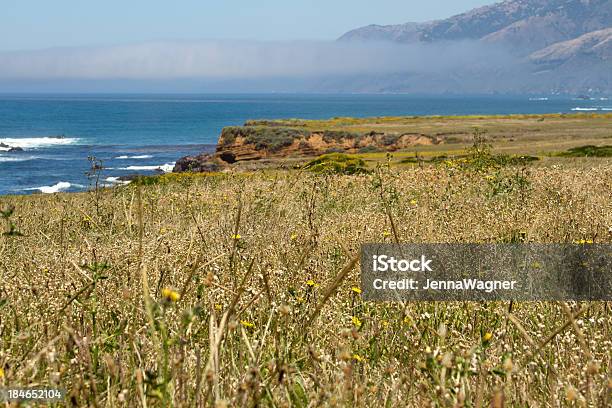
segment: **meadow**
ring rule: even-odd
[[[519,165],[489,160],[489,151],[470,151],[466,158],[400,165],[401,155],[366,159],[366,171],[349,174],[275,169],[195,175],[168,175],[110,189],[94,189],[88,193],[0,197],[4,233],[0,238],[0,386],[47,386],[67,388],[68,396],[63,406],[126,407],[250,406],[483,407],[612,406],[612,305],[604,302],[469,302],[369,303],[361,300],[358,258],[360,244],[367,242],[612,242],[612,159],[554,157],[540,163]]]

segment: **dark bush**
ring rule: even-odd
[[[557,154],[562,157],[612,157],[612,146],[602,146],[586,145],[569,149],[565,152]]]
[[[358,152],[361,153],[375,153],[382,152],[383,150],[373,145],[368,145],[370,146],[366,146],[359,148]]]

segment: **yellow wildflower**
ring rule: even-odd
[[[412,199],[410,202],[411,206],[412,204],[413,206],[418,204],[418,201],[416,199]]]
[[[3,378],[5,376],[4,369],[0,367],[0,378]]]
[[[383,234],[384,237],[388,237],[392,235],[391,234],[389,231],[384,231]]]
[[[366,360],[358,354],[354,353],[356,354],[352,354],[354,355],[352,356],[354,360],[359,362],[363,362]]]
[[[353,315],[352,320],[351,318],[353,324],[356,328],[360,328],[362,325],[362,323],[358,317],[354,316]]]
[[[493,338],[493,334],[490,332],[488,332],[484,334],[483,339],[484,342],[488,342]]]
[[[240,323],[243,327],[248,328],[253,328],[254,326],[254,324],[246,320],[241,320]]]
[[[389,322],[386,320],[382,320],[382,322],[381,323],[384,328],[388,327],[389,326]]]
[[[290,237],[291,240],[296,240],[298,237],[298,235],[296,234],[292,234]]]
[[[215,304],[215,310],[220,311],[222,310],[222,305],[220,304]]]
[[[177,292],[173,290],[168,288],[164,288],[163,290],[162,288],[162,295],[165,300],[172,302],[177,302],[180,298],[180,294]]]
[[[235,234],[230,237],[234,240],[240,240],[242,238],[240,234]]]
[[[311,279],[309,279],[306,283],[306,285],[312,288],[313,287],[316,285],[315,281]]]
[[[405,324],[410,325],[412,322],[410,317],[409,316],[405,316],[403,320],[403,324],[404,322]]]
[[[356,293],[357,294],[361,294],[362,292],[362,290],[358,287],[355,286],[351,288],[352,292]]]

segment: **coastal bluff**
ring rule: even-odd
[[[475,133],[483,133],[494,148],[506,153],[551,153],[585,145],[607,145],[612,127],[612,113],[585,113],[446,116],[418,116],[351,118],[344,117],[321,120],[284,119],[280,120],[251,120],[240,126],[225,127],[222,131],[214,152],[180,158],[176,163],[173,172],[215,172],[237,167],[252,169],[278,164],[284,165],[330,153],[344,153],[365,158],[383,158],[387,152],[416,155],[415,152],[452,155],[472,145]]]
[[[214,153],[183,157],[176,162],[173,172],[204,172],[217,171],[227,165],[245,162],[267,161],[288,158],[313,157],[328,153],[347,153],[351,154],[395,151],[421,145],[434,145],[443,143],[443,139],[438,135],[412,131],[405,131],[391,127],[387,129],[376,126],[377,121],[381,124],[387,122],[389,118],[369,119],[336,118],[326,121],[292,120],[268,120],[248,121],[242,126],[225,127],[222,131]]]

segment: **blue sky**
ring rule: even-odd
[[[284,0],[37,0],[3,0],[0,15],[0,51],[27,50],[56,47],[111,45],[159,40],[228,39],[275,41],[303,39],[314,40],[327,40],[334,39],[350,29],[369,24],[391,24],[444,18],[483,5],[493,3],[493,0]]]

